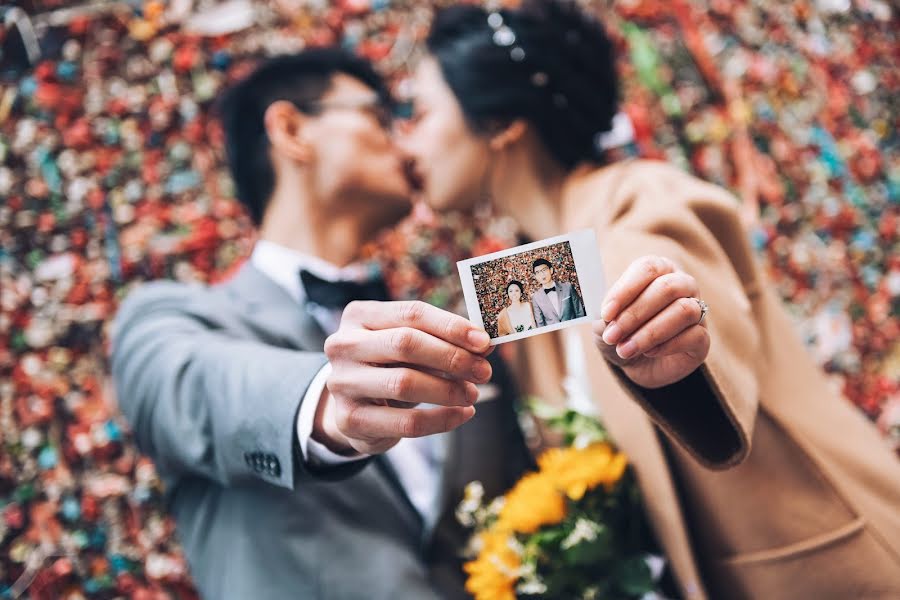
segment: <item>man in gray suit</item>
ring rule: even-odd
[[[586,316],[582,300],[574,286],[570,282],[559,283],[554,280],[552,263],[543,258],[533,261],[533,270],[534,276],[542,289],[532,295],[532,303],[535,320],[538,327],[554,324]]]
[[[419,302],[364,301],[386,300],[383,282],[353,263],[362,244],[410,211],[408,182],[390,136],[390,97],[370,64],[337,49],[320,49],[272,59],[230,90],[221,105],[228,161],[238,196],[259,228],[259,239],[249,260],[229,282],[207,287],[155,282],[131,292],[116,318],[111,364],[118,398],[140,448],[155,460],[195,581],[203,597],[213,599],[424,599],[464,597],[459,551],[466,537],[452,517],[465,483],[481,479],[489,496],[503,492],[531,461],[516,422],[511,391],[499,362],[487,359],[489,336],[464,319]]]

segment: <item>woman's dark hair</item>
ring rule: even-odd
[[[311,112],[310,106],[320,99],[330,89],[334,75],[345,74],[355,78],[375,91],[385,105],[390,105],[391,99],[386,85],[368,61],[340,48],[325,47],[305,50],[295,54],[276,56],[265,61],[248,76],[231,86],[217,104],[216,109],[224,130],[226,157],[239,201],[247,208],[254,223],[259,225],[275,186],[275,173],[269,154],[269,142],[264,123],[264,115],[269,106],[280,99],[290,101],[302,111]]]
[[[526,0],[519,9],[490,12],[473,5],[455,5],[440,11],[436,16],[427,40],[428,49],[440,65],[444,77],[460,104],[470,127],[475,133],[487,133],[520,118],[530,123],[552,156],[568,170],[583,162],[601,162],[598,136],[611,129],[618,102],[618,84],[615,70],[613,46],[600,22],[579,9],[575,3],[568,0]]]
[[[511,280],[507,285],[505,289],[508,296],[509,288],[513,286],[518,286],[522,297],[526,297],[526,293],[524,285],[520,282],[516,280]]]

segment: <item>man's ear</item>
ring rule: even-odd
[[[500,151],[505,149],[509,146],[521,140],[527,131],[528,125],[526,121],[518,118],[490,138],[489,144],[490,148],[495,151]]]
[[[308,119],[296,106],[286,100],[279,100],[269,105],[264,114],[264,125],[268,139],[273,150],[291,159],[301,162],[308,162],[312,157],[312,149],[305,136]]]

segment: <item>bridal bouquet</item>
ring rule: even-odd
[[[512,600],[525,598],[580,599],[620,599],[653,598],[663,567],[663,559],[653,553],[653,543],[643,515],[638,488],[625,456],[615,448],[601,424],[593,418],[570,410],[554,413],[545,407],[539,407],[536,415],[565,434],[565,447],[550,449],[538,458],[538,471],[525,474],[505,495],[485,504],[481,484],[474,481],[467,486],[465,496],[455,512],[462,525],[475,529],[467,552],[472,559],[463,566],[467,575],[466,589],[478,600]]]

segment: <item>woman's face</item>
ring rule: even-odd
[[[507,291],[508,296],[512,304],[518,304],[521,300],[522,292],[518,285],[510,285]]]
[[[428,57],[421,61],[414,74],[413,80],[415,97],[413,117],[399,136],[399,145],[412,161],[415,175],[421,185],[423,200],[436,211],[470,210],[484,193],[490,155],[487,139],[473,133],[467,125],[461,107],[444,79],[436,59]]]

